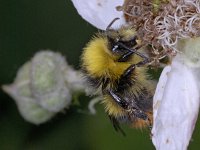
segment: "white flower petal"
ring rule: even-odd
[[[105,30],[109,23],[115,18],[119,17],[121,19],[112,25],[113,28],[117,28],[124,24],[125,24],[125,20],[123,16],[123,12],[121,10],[120,12],[116,10],[116,6],[120,6],[123,5],[124,1],[125,0],[72,0],[72,1],[78,12],[84,19],[94,26],[100,29]]]
[[[196,121],[198,115],[199,105],[199,89],[198,84],[196,78],[197,77],[193,70],[184,64],[184,62],[179,55],[173,60],[171,67],[171,71],[167,66],[164,70],[160,78],[154,98],[154,104],[153,108],[155,113],[154,114],[154,125],[152,131],[153,136],[152,139],[155,146],[157,150],[183,150],[187,149]]]
[[[162,102],[163,96],[165,90],[165,86],[168,80],[168,74],[171,70],[171,66],[166,66],[162,72],[161,76],[160,77],[159,84],[158,82],[157,87],[155,92],[156,94],[154,95],[154,99],[153,106],[154,110],[153,114],[154,112],[154,117],[157,116],[157,112],[161,102]]]

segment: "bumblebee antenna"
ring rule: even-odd
[[[114,18],[108,26],[107,25],[106,31],[110,30],[111,28],[111,27],[116,20],[121,19],[119,18]]]

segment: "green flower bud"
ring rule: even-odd
[[[81,72],[73,69],[71,66],[68,66],[68,68],[65,72],[65,80],[67,85],[73,93],[74,92],[85,92],[85,88],[86,90],[84,83],[83,76]]]
[[[65,76],[64,71],[68,69],[65,59],[59,53],[55,53],[48,51],[43,51],[45,52],[40,52],[36,54],[32,60],[31,71],[30,77],[31,81],[30,83],[31,87],[32,93],[40,105],[50,111],[58,112],[66,107],[70,104],[71,100],[71,93],[65,83]]]
[[[185,61],[185,63],[189,66],[193,68],[193,67],[197,68],[195,67],[200,67],[200,37],[195,37],[197,38],[192,38],[180,40],[177,45],[177,49],[178,49],[183,53],[183,57]]]
[[[30,71],[30,67],[31,63],[29,62],[28,62],[22,66],[19,70],[17,74],[14,84],[8,85],[3,86],[3,90],[11,96],[15,101],[18,107],[20,113],[25,120],[31,123],[36,124],[40,124],[45,122],[51,118],[55,113],[47,110],[38,105],[36,101],[32,96],[30,88],[30,81],[29,77]]]

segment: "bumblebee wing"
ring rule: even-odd
[[[110,121],[111,121],[113,126],[115,130],[115,131],[120,132],[122,132],[120,133],[124,136],[126,136],[125,132],[123,130],[120,125],[120,124],[117,120],[117,119],[109,115],[108,114]]]

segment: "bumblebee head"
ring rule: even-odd
[[[123,26],[116,30],[112,28],[111,27],[115,21],[119,19],[120,18],[116,18],[107,26],[106,31],[106,33],[105,33],[108,40],[108,45],[110,50],[114,53],[124,53],[125,51],[124,47],[121,45],[123,45],[129,48],[132,48],[137,45],[137,38],[135,30],[132,27],[128,26]]]

